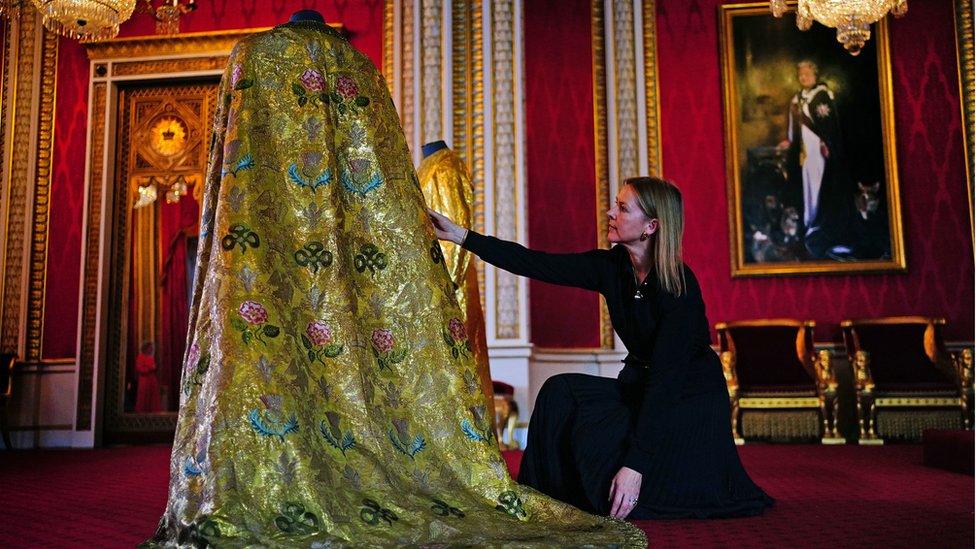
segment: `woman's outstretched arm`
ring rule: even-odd
[[[554,284],[578,287],[595,291],[601,291],[612,265],[608,250],[592,250],[587,252],[559,254],[542,252],[529,249],[519,244],[476,233],[458,226],[448,218],[432,210],[428,210],[436,234],[439,239],[452,241],[462,246],[490,264],[515,274]]]

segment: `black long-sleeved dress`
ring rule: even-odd
[[[629,255],[624,247],[568,254],[550,254],[470,231],[463,246],[487,262],[510,272],[546,282],[598,291],[605,297],[613,326],[629,352],[617,379],[578,374],[561,374],[548,379],[537,396],[518,481],[587,511],[606,514],[610,511],[609,491],[612,478],[623,465],[643,474],[639,501],[630,515],[631,519],[746,516],[760,514],[774,502],[751,480],[741,464],[731,434],[728,395],[720,362],[710,345],[709,330],[700,289],[692,272],[685,265],[686,293],[676,297],[661,290],[653,272],[640,286],[641,297],[636,299],[637,285]]]

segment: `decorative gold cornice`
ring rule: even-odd
[[[269,30],[274,27],[255,27],[257,28],[238,29],[188,33],[183,33],[176,35],[154,35],[119,38],[106,41],[83,43],[90,60],[100,60],[160,56],[222,54],[229,54],[233,47],[239,40],[253,34]],[[329,23],[329,25],[341,32],[346,32],[342,23]]]
[[[973,187],[976,176],[974,172],[974,150],[976,150],[976,126],[973,121],[976,117],[976,91],[974,83],[976,68],[974,57],[973,0],[956,0],[954,14],[956,26],[956,39],[961,111],[962,115],[966,166],[968,204],[971,233],[971,237],[976,239],[976,232],[974,232],[974,200]],[[976,240],[974,240],[974,249],[976,249]]]
[[[258,28],[240,29],[167,35],[155,35],[120,38],[97,42],[83,43],[90,60],[105,60],[109,59],[196,54],[229,54],[234,45],[241,39],[258,32],[269,30],[271,26]]]
[[[27,326],[25,358],[28,362],[42,359],[43,321],[46,283],[49,210],[53,163],[52,159],[56,96],[58,49],[59,37],[54,33],[45,30],[43,36],[40,71],[41,75],[38,116],[37,121],[38,132],[37,136],[32,219],[31,242],[29,254],[28,281]]]
[[[227,65],[227,55],[218,55],[217,56],[201,57],[189,59],[165,59],[149,61],[148,60],[119,62],[112,63],[112,76],[126,76],[195,71],[222,70]]]

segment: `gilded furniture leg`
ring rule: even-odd
[[[837,389],[838,383],[831,363],[830,352],[826,350],[820,350],[813,362],[817,377],[818,394],[823,427],[822,444],[841,444],[846,441],[839,436],[836,427],[838,405],[837,396]]]
[[[960,398],[962,410],[964,428],[972,431],[974,422],[973,397],[974,396],[973,375],[973,349],[964,349],[958,353],[954,354],[953,359],[960,388]]]
[[[854,383],[857,394],[857,414],[859,426],[859,444],[884,444],[877,436],[875,427],[876,423],[876,407],[874,401],[874,384],[870,369],[870,356],[868,351],[856,351],[853,367]]]
[[[726,380],[729,397],[731,416],[731,431],[735,444],[740,445],[744,444],[744,439],[739,431],[739,423],[741,412],[739,402],[737,374],[736,376],[734,354],[730,351],[723,351],[720,356],[724,375]]]

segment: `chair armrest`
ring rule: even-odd
[[[957,380],[961,389],[968,389],[973,387],[973,350],[968,348],[952,354],[952,360],[954,367]]]
[[[835,372],[831,362],[830,352],[827,350],[820,350],[812,360],[816,374],[818,390],[820,394],[836,392],[838,385]]]
[[[720,358],[730,398],[736,399],[739,387],[735,367],[735,355],[730,351],[724,351],[720,353]]]
[[[869,393],[873,392],[875,385],[870,368],[870,353],[867,351],[859,350],[855,352],[853,363],[852,362],[855,389],[860,393]]]

